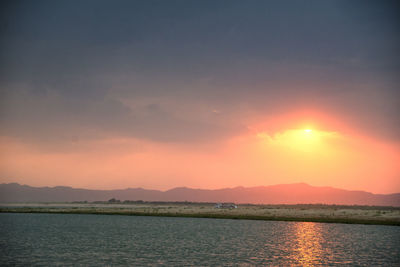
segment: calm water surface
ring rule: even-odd
[[[221,265],[226,266],[237,265],[241,266],[260,265],[339,265],[400,266],[400,227],[390,226],[381,226],[264,221],[186,218],[146,217],[106,215],[38,214],[13,214],[1,213],[0,218],[0,265],[77,265],[104,266],[129,265],[133,266],[154,265],[193,265],[200,266]]]

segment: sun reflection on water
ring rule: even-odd
[[[303,266],[312,266],[316,264],[321,263],[321,257],[323,252],[321,244],[322,242],[322,235],[317,223],[305,222],[303,223],[295,223],[295,235],[296,239],[295,241],[294,256],[297,263]]]

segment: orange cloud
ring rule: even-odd
[[[185,186],[201,188],[215,188],[241,186],[254,186],[284,183],[303,182],[321,186],[333,186],[346,189],[365,190],[377,193],[390,193],[400,191],[400,168],[397,163],[400,162],[399,145],[395,143],[387,143],[356,134],[346,127],[337,129],[317,127],[324,124],[318,122],[311,124],[293,123],[292,127],[300,124],[301,128],[289,127],[276,132],[264,131],[254,131],[218,142],[194,144],[161,143],[130,138],[110,138],[95,140],[82,140],[73,145],[72,149],[49,150],[23,143],[15,139],[1,138],[0,143],[1,154],[0,165],[1,182],[18,182],[31,185],[42,186],[68,185],[76,187],[95,188],[109,188],[142,187],[158,189],[167,189],[178,186]],[[281,125],[286,124],[284,118]]]

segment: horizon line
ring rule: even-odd
[[[26,186],[34,188],[54,188],[61,187],[81,190],[102,191],[128,190],[131,189],[139,189],[151,191],[167,192],[176,189],[188,189],[195,190],[214,191],[240,188],[249,189],[264,187],[270,187],[290,185],[305,185],[310,187],[319,188],[328,188],[347,191],[356,192],[363,192],[372,194],[377,195],[387,195],[400,194],[400,192],[388,193],[375,193],[359,189],[355,190],[340,188],[332,186],[317,186],[309,184],[304,182],[276,184],[266,185],[252,186],[248,187],[242,186],[228,187],[212,189],[199,188],[195,188],[184,186],[179,186],[173,187],[169,189],[164,190],[156,189],[152,189],[140,187],[131,187],[112,189],[97,189],[78,187],[68,186],[64,185],[50,186],[34,186],[26,184],[22,184],[17,182],[10,182],[8,183],[0,183],[0,185],[10,185],[15,184],[21,186]]]

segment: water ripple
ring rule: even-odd
[[[400,227],[388,226],[332,224],[301,222],[281,222],[213,219],[179,218],[92,215],[32,214],[4,214],[0,215],[0,265],[54,265],[71,266],[82,265],[101,266],[120,265],[143,266],[165,265],[180,266],[234,266],[279,265],[309,266],[322,265],[373,265],[400,266]]]

